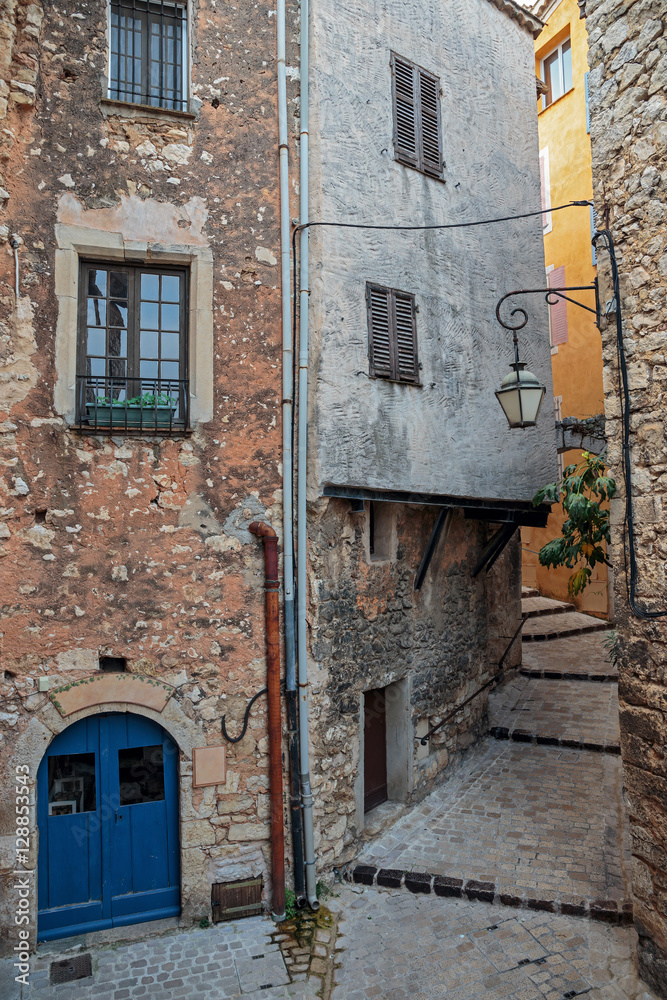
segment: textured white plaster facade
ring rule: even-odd
[[[318,228],[311,230],[311,319],[314,476],[310,487],[319,494],[326,485],[526,501],[557,473],[547,309],[543,299],[533,296],[526,302],[530,321],[520,336],[521,357],[548,389],[537,428],[511,431],[493,394],[512,359],[511,335],[497,324],[494,306],[501,295],[514,288],[543,287],[545,280],[541,218],[535,218],[470,229],[420,233],[404,233]],[[487,0],[346,0],[334,6],[313,0],[311,20],[311,219],[387,224],[430,224],[467,221],[514,214],[540,207],[538,146],[532,33]],[[390,58],[392,50],[440,77],[444,181],[429,177],[394,160]],[[417,328],[422,387],[369,378],[366,281],[414,292],[418,309]]]

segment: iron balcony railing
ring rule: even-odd
[[[77,425],[81,431],[97,434],[158,434],[166,436],[187,432],[189,425],[189,379],[165,379],[127,378],[83,375],[77,377]]]

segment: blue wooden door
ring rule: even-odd
[[[160,726],[137,715],[113,713],[94,717],[75,723],[53,740],[38,771],[38,818],[39,832],[38,891],[39,897],[38,938],[46,940],[180,913],[178,812],[177,747]]]

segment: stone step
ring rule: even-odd
[[[526,598],[539,597],[541,593],[537,589],[530,587],[522,586],[522,598]]]
[[[545,614],[527,619],[523,627],[522,636],[524,642],[544,641],[569,636],[609,630],[610,623],[579,612],[567,612]]]
[[[522,598],[522,613],[524,617],[531,618],[543,615],[571,612],[576,610],[574,605],[560,601],[539,596],[536,597]]]
[[[395,889],[403,888],[414,894],[432,894],[436,897],[461,898],[534,911],[542,911],[586,918],[614,924],[631,924],[633,920],[633,906],[630,900],[587,899],[578,894],[561,898],[553,892],[544,893],[545,898],[540,898],[540,890],[517,888],[509,889],[490,881],[481,881],[460,873],[455,869],[453,874],[448,875],[398,868],[378,868],[375,864],[351,863],[346,877],[355,884]]]
[[[612,632],[595,632],[586,636],[575,635],[554,639],[546,643],[536,642],[523,644],[521,674],[537,677],[568,680],[578,679],[602,682],[618,680],[618,669],[609,661],[609,653],[605,643]]]

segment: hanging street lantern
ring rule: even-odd
[[[541,384],[533,373],[526,370],[526,363],[518,360],[518,349],[515,362],[510,365],[513,370],[503,378],[500,389],[496,390],[495,394],[507,418],[510,428],[525,428],[535,426],[546,391],[545,386]]]
[[[509,292],[498,301],[496,308],[496,317],[501,326],[513,333],[514,361],[510,366],[513,370],[504,377],[499,388],[495,393],[511,428],[528,428],[536,425],[546,389],[532,372],[526,370],[526,363],[519,360],[517,332],[527,324],[528,314],[522,307],[516,307],[511,312],[511,316],[521,316],[514,324],[506,322],[501,318],[500,309],[505,300],[518,295],[535,294],[544,295],[546,302],[551,306],[561,299],[570,302],[595,314],[598,327],[600,320],[600,312],[597,279],[590,285],[540,289],[522,289]],[[585,290],[595,292],[595,310],[569,297],[564,292]]]

